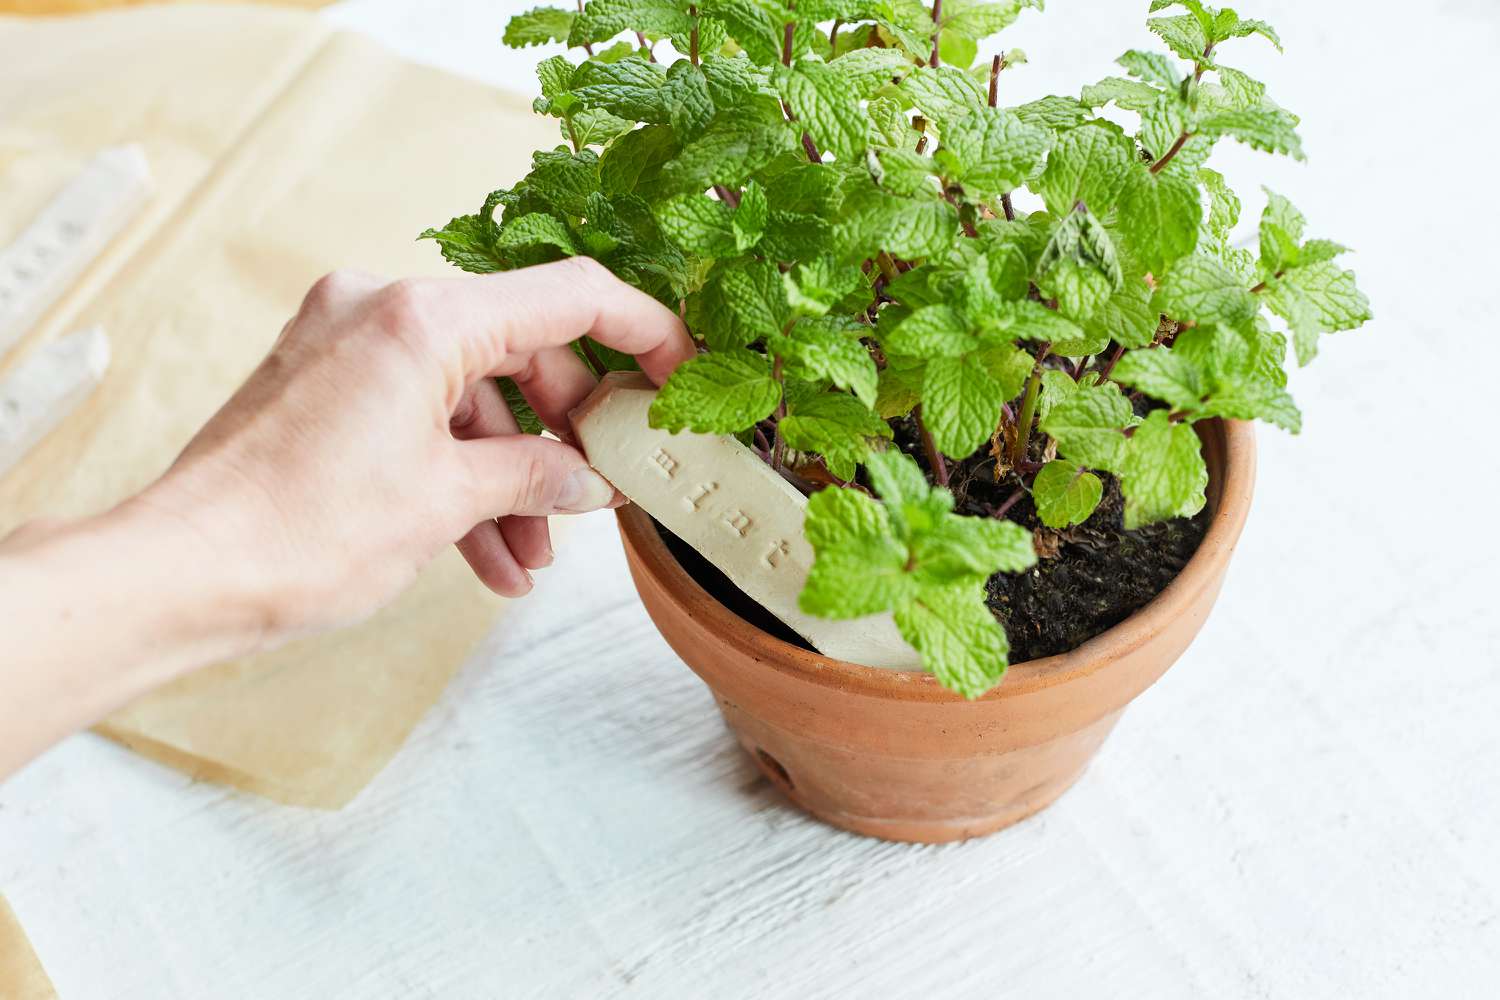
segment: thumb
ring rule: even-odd
[[[611,506],[620,497],[610,483],[589,467],[583,455],[575,448],[552,439],[530,434],[511,434],[458,442],[460,457],[467,467],[471,494],[469,501],[473,523],[513,515],[547,516],[552,514],[583,513]]]

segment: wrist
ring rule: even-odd
[[[119,505],[91,525],[103,545],[135,555],[144,593],[163,595],[151,613],[154,630],[173,648],[199,664],[246,655],[278,641],[283,613],[264,553],[258,552],[252,531],[219,504],[206,516],[199,515],[188,497],[180,496],[170,476]]]
[[[186,524],[145,504],[130,502],[86,521],[35,521],[0,542],[0,693],[0,777],[43,748],[192,669],[255,650],[266,636],[266,617],[255,586],[224,554],[208,549]]]
[[[273,615],[252,567],[233,553],[214,546],[187,521],[155,503],[152,490],[101,515],[81,521],[44,523],[22,543],[32,550],[38,583],[54,590],[50,606],[60,609],[59,626],[110,637],[108,648],[99,650],[100,660],[112,666],[132,697],[197,667],[251,653],[265,644]]]

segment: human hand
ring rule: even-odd
[[[399,593],[444,546],[454,541],[479,577],[498,594],[517,597],[531,589],[531,571],[552,562],[547,514],[586,512],[615,504],[619,497],[570,444],[521,433],[491,376],[510,375],[545,424],[567,441],[567,414],[593,387],[596,380],[567,345],[583,334],[638,358],[643,371],[658,384],[695,349],[676,315],[585,257],[512,272],[473,278],[403,280],[389,284],[368,275],[340,271],[317,282],[261,367],[193,440],[165,477],[131,503],[183,520],[204,541],[212,559],[237,559],[247,592],[261,594],[267,641],[362,619]]]

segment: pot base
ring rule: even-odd
[[[944,843],[984,836],[1013,825],[1045,809],[1076,783],[1122,713],[1116,712],[1082,730],[1044,744],[989,756],[941,761],[856,755],[764,725],[721,696],[715,699],[728,727],[765,777],[795,805],[824,822],[858,834],[887,840],[920,843]]]

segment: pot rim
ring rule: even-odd
[[[1150,642],[1203,591],[1217,585],[1220,567],[1228,560],[1248,515],[1255,475],[1254,425],[1249,421],[1215,419],[1198,426],[1201,434],[1217,434],[1223,445],[1222,482],[1210,482],[1209,503],[1215,508],[1206,534],[1188,563],[1158,595],[1127,618],[1069,652],[1010,665],[998,686],[972,702],[942,687],[934,676],[924,671],[900,671],[871,667],[836,659],[787,643],[751,624],[710,595],[670,553],[645,512],[632,504],[616,511],[626,545],[632,548],[644,567],[661,581],[665,592],[708,631],[746,650],[765,667],[802,681],[876,698],[938,703],[977,704],[1017,697],[1095,673]]]

